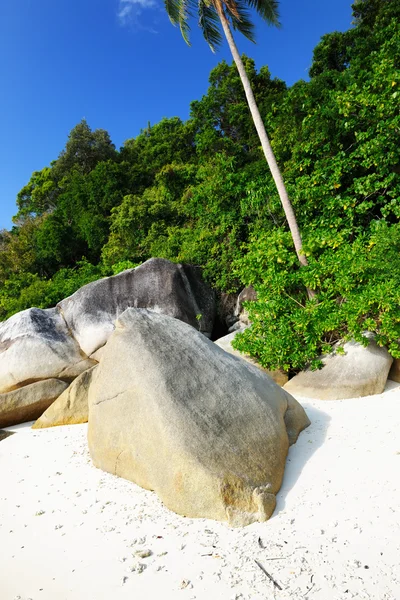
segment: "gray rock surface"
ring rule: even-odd
[[[400,359],[393,359],[393,362],[391,368],[389,372],[388,379],[400,383]]]
[[[278,385],[283,386],[288,380],[288,375],[282,371],[278,370],[270,371],[261,366],[256,360],[246,353],[242,353],[232,347],[232,343],[239,331],[243,331],[243,329],[232,332],[223,337],[216,340],[215,343],[217,345],[225,351],[246,361],[260,369],[273,379]]]
[[[155,490],[167,507],[183,515],[218,519],[236,526],[269,519],[275,507],[275,496],[281,485],[289,444],[295,442],[301,430],[308,426],[309,421],[301,405],[259,369],[227,353],[185,323],[150,311],[129,309],[122,314],[106,346],[89,393],[89,448],[95,466],[133,481],[145,488]]]
[[[0,427],[6,427],[37,419],[68,386],[68,384],[58,379],[49,379],[34,383],[7,393],[0,394]]]
[[[201,278],[201,272],[199,268],[188,265],[175,264],[165,259],[153,258],[134,269],[127,270],[115,276],[102,279],[91,283],[81,288],[71,296],[58,304],[69,327],[85,353],[90,356],[99,348],[104,345],[114,329],[115,321],[123,311],[130,307],[151,309],[155,312],[168,315],[191,325],[208,337],[211,336],[216,310],[214,293]]]
[[[59,373],[58,377],[63,380],[68,382],[72,382],[79,376],[98,364],[99,361],[93,357],[89,357],[81,360],[81,361],[69,366]]]
[[[309,370],[301,372],[293,377],[283,388],[296,396],[315,398],[323,400],[335,400],[381,394],[384,390],[388,375],[393,360],[386,348],[378,347],[370,334],[365,335],[370,339],[367,347],[353,341],[344,344],[345,355],[335,353],[325,356],[322,360],[324,367],[320,370],[313,371]]]
[[[88,393],[97,365],[79,375],[71,384],[45,411],[33,425],[34,429],[45,428],[55,426],[85,423],[88,421]]]
[[[33,382],[49,378],[64,378],[69,380],[87,368],[87,358],[80,349],[76,341],[71,336],[63,318],[55,308],[45,310],[32,308],[16,314],[0,325],[0,393],[7,392]]]
[[[255,290],[252,286],[248,286],[241,291],[238,297],[235,310],[235,315],[239,320],[239,322],[246,326],[250,324],[248,312],[246,308],[243,305],[244,302],[253,301],[257,300],[257,294]]]

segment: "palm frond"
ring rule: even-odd
[[[219,4],[223,5],[228,13],[235,16],[239,19],[238,8],[238,1],[236,0],[224,0]]]
[[[250,18],[248,10],[241,5],[236,4],[236,14],[232,14],[229,10],[229,14],[231,21],[233,29],[238,31],[244,35],[248,39],[253,42],[255,42],[254,26]]]
[[[189,35],[190,29],[188,22],[190,17],[192,16],[191,8],[194,3],[194,0],[165,0],[165,7],[168,15],[173,25],[179,25],[182,35],[186,43],[190,45]]]
[[[166,11],[173,25],[177,25],[179,21],[180,12],[181,8],[182,0],[165,0],[165,5]]]
[[[181,8],[179,18],[179,25],[181,33],[186,43],[190,46],[190,38],[189,40],[190,27],[188,21],[191,15],[187,2],[181,2]]]
[[[202,30],[204,37],[212,51],[215,52],[215,49],[222,43],[222,38],[219,27],[220,21],[214,6],[212,4],[208,5],[205,1],[199,1],[198,8],[199,19],[198,23]]]
[[[250,7],[255,9],[260,16],[262,18],[269,24],[274,25],[278,27],[280,26],[279,15],[279,0],[246,0],[246,2]]]

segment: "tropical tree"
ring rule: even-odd
[[[304,266],[308,264],[306,257],[302,250],[302,241],[295,214],[265,128],[246,70],[237,48],[231,28],[238,31],[251,41],[255,41],[253,24],[250,19],[249,9],[254,8],[260,16],[270,25],[279,26],[278,0],[198,0],[197,5],[199,20],[199,25],[208,44],[213,52],[221,44],[222,40],[219,24],[221,25],[240,76],[254,124],[259,137],[264,154],[279,194],[289,227],[299,262]],[[174,25],[179,25],[184,40],[189,44],[189,34],[190,28],[188,22],[194,7],[194,0],[165,0],[165,5],[169,18]],[[309,296],[314,295],[309,290]]]

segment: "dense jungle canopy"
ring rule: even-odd
[[[353,5],[354,26],[346,32],[327,33],[315,48],[309,81],[299,81],[291,87],[270,75],[267,65],[257,71],[251,58],[242,58],[299,222],[308,265],[300,269],[279,198],[261,150],[235,65],[222,62],[210,73],[208,94],[191,104],[190,118],[185,122],[174,116],[148,127],[117,150],[105,130],[92,131],[86,120],[76,124],[58,158],[33,176],[18,194],[14,228],[0,232],[0,320],[31,306],[44,308],[53,305],[89,281],[132,267],[154,256],[201,265],[209,282],[219,291],[234,292],[251,283],[259,296],[250,309],[253,326],[238,339],[237,346],[255,355],[265,367],[296,371],[308,364],[319,366],[318,356],[348,336],[363,341],[362,331],[374,331],[378,344],[387,346],[394,357],[400,357],[400,28],[400,0],[360,0]],[[317,295],[309,301],[305,289],[313,289]]]

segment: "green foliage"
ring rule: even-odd
[[[297,269],[287,231],[279,228],[269,234],[257,229],[245,249],[247,253],[237,264],[237,272],[243,283],[256,285],[258,300],[248,308],[255,324],[237,340],[237,347],[258,357],[264,366],[298,371],[308,365],[318,367],[321,353],[330,351],[335,343],[350,337],[365,343],[361,331],[373,331],[378,343],[388,347],[393,356],[399,356],[399,262],[400,152],[395,133],[400,126],[397,94],[400,58],[400,33],[394,11],[399,16],[400,2],[389,4],[365,2],[363,8],[380,5],[380,10],[349,33],[349,45],[344,59],[336,56],[337,64],[332,64],[332,51],[339,45],[340,34],[325,37],[315,53],[314,78],[308,83],[300,82],[289,90],[279,114],[275,115],[274,147],[278,156],[285,164],[285,177],[303,233],[304,248],[309,262],[308,268]],[[317,295],[314,301],[308,301],[304,287],[314,289]]]
[[[70,132],[66,146],[53,166],[57,180],[61,180],[74,169],[84,174],[90,173],[99,162],[115,159],[116,155],[115,147],[111,140],[107,131],[100,129],[92,131],[84,118]]]
[[[50,167],[46,167],[40,171],[34,172],[28,184],[24,186],[17,196],[17,204],[19,211],[14,220],[18,222],[19,219],[31,216],[38,216],[42,215],[47,211],[54,209],[56,205],[57,197],[59,192],[53,171]]]
[[[147,127],[138,137],[127,140],[121,150],[121,158],[129,165],[128,174],[131,193],[142,193],[145,188],[152,185],[157,174],[162,168],[171,163],[190,163],[195,159],[194,129],[192,121],[184,123],[177,117],[167,119],[163,119],[157,124]]]
[[[308,267],[298,268],[290,247],[290,239],[285,231],[279,230],[267,238],[255,241],[250,245],[248,254],[240,261],[239,266],[243,280],[247,283],[256,281],[257,301],[246,304],[253,326],[236,338],[234,344],[237,349],[251,353],[267,368],[297,371],[309,365],[314,369],[320,366],[319,355],[331,351],[334,344],[350,338],[365,344],[366,340],[362,334],[366,331],[374,332],[378,345],[387,346],[393,356],[400,357],[400,224],[390,226],[383,222],[375,222],[369,235],[362,235],[352,245],[342,245],[339,249],[328,248],[319,256],[318,261],[311,259]],[[308,300],[305,290],[306,285],[318,290],[316,300]]]
[[[78,262],[74,269],[61,269],[50,279],[41,278],[38,274],[26,273],[14,274],[6,280],[0,291],[0,318],[5,319],[18,312],[34,306],[38,308],[46,308],[54,306],[60,301],[72,294],[82,286],[101,277],[104,273],[101,267],[95,266],[84,260]]]
[[[327,71],[334,71],[341,72],[345,70],[348,65],[350,58],[350,47],[352,36],[352,31],[343,33],[335,32],[324,35],[319,43],[314,50],[313,55],[313,63],[309,71],[310,77],[315,77]]]
[[[148,188],[140,195],[130,194],[124,197],[120,205],[114,208],[111,215],[111,232],[107,243],[102,249],[102,257],[105,264],[111,265],[122,260],[132,260],[139,263],[154,255],[171,258],[170,253],[159,249],[169,228],[179,225],[183,221],[178,211],[176,203],[194,175],[196,169],[191,165],[182,165],[173,163],[162,168],[157,175],[153,186]]]
[[[254,126],[248,107],[242,83],[235,64],[228,65],[224,60],[211,71],[209,79],[210,85],[206,95],[199,101],[191,102],[191,119],[196,129],[196,147],[198,155],[205,158],[212,157],[217,152],[222,152],[240,157],[244,160],[258,159],[262,158],[259,139]],[[274,103],[279,103],[286,89],[284,82],[277,79],[271,80],[268,67],[262,67],[259,73],[256,72],[254,60],[242,55],[242,60],[259,108],[262,115],[267,115]]]
[[[123,261],[121,261],[111,266],[112,275],[116,275],[126,270],[135,268],[136,267],[140,265],[142,263],[135,263],[131,261],[127,260]]]

